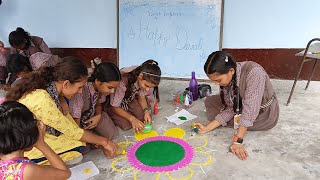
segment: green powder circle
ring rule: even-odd
[[[144,144],[140,146],[137,150],[135,154],[137,159],[142,163],[146,165],[154,167],[165,166],[169,166],[175,164],[179,162],[185,157],[185,153],[184,148],[180,145],[176,143],[169,141],[152,141]]]

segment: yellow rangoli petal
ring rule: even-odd
[[[191,145],[192,145],[194,149],[198,149],[206,147],[208,143],[208,141],[205,137],[197,136],[192,136],[184,140],[186,141]],[[199,144],[200,142],[200,146]]]
[[[137,177],[140,171],[138,170],[136,170],[134,174],[134,180],[138,180],[138,177]],[[159,180],[159,179],[161,175],[162,174],[158,172],[154,180]],[[149,176],[150,179],[152,179],[154,178]]]
[[[187,166],[185,167],[188,172],[189,170],[189,175],[186,177],[181,178],[181,180],[187,180],[193,177],[194,173],[194,171],[190,168]],[[173,180],[178,179],[173,177],[172,177],[170,173],[168,172],[166,172],[166,174],[169,178],[170,179],[175,179]]]
[[[207,156],[207,160],[206,161],[202,163],[198,163],[196,159],[194,158],[192,162],[191,161],[191,165],[198,166],[205,166],[211,163],[212,161],[212,157],[210,153],[202,151],[196,150],[194,151],[195,155],[193,156],[198,157],[199,160],[201,156],[202,155],[206,156]],[[202,160],[206,158],[201,158]],[[202,154],[200,155],[198,154]]]
[[[164,132],[164,136],[172,137],[177,138],[182,138],[184,137],[186,133],[183,129],[179,128],[171,128]]]
[[[125,156],[118,158],[113,161],[111,165],[112,169],[117,172],[123,173],[124,172],[130,171],[134,169],[135,168],[131,166],[127,167],[119,166],[116,165],[119,161],[127,161],[127,157]],[[130,165],[128,162],[126,163],[129,165]],[[124,164],[123,162],[121,163]],[[118,168],[119,167],[121,168]]]
[[[156,131],[152,130],[148,133],[146,133],[140,132],[135,134],[135,138],[139,141],[140,140],[147,138],[158,136],[158,133]]]

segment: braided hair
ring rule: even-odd
[[[231,82],[233,90],[233,94],[232,94],[234,98],[233,101],[233,108],[234,112],[241,112],[242,108],[242,99],[239,93],[240,93],[240,89],[237,84],[236,63],[236,62],[230,54],[224,51],[215,51],[209,55],[207,60],[204,66],[204,70],[207,75],[215,73],[220,74],[227,74],[232,67],[235,71],[232,78]],[[223,106],[224,104],[224,110],[227,106],[224,97],[223,86],[220,86],[220,95]],[[237,105],[239,105],[239,110],[237,106]]]
[[[159,63],[154,60],[150,60],[152,59],[146,61],[132,71],[124,74],[124,77],[128,77],[127,90],[125,94],[125,97],[129,97],[132,93],[132,84],[134,84],[136,82],[139,75],[141,72],[143,75],[143,80],[147,80],[146,81],[156,85],[154,88],[154,89],[153,93],[157,100],[158,103],[160,101],[159,94],[158,86],[160,82],[161,76],[161,70],[158,64]]]

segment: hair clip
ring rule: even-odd
[[[228,56],[226,56],[225,61],[226,62],[230,61],[228,60]]]
[[[152,76],[161,77],[161,76],[154,74],[146,72],[141,72],[144,74],[146,74]]]

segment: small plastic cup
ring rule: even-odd
[[[145,124],[144,130],[141,131],[144,133],[149,133],[152,129],[152,125],[150,124]]]

